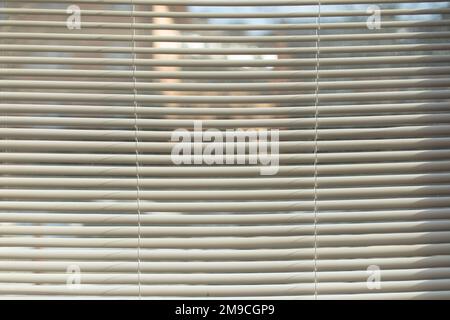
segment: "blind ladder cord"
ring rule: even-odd
[[[317,278],[317,225],[318,220],[317,216],[318,212],[317,207],[318,196],[317,198],[318,178],[317,168],[318,160],[318,119],[319,111],[318,107],[319,101],[319,78],[320,56],[320,36],[321,4],[320,0],[318,0],[318,14],[316,18],[316,57],[315,88],[315,95],[314,106],[315,114],[314,137],[314,180],[313,194],[314,196],[313,202],[314,206],[314,299],[317,300],[318,293],[317,287],[318,283]]]
[[[134,105],[134,116],[135,142],[136,170],[136,185],[137,203],[138,225],[137,262],[138,272],[137,271],[138,281],[138,291],[139,299],[142,299],[141,292],[141,272],[140,267],[141,263],[140,258],[141,232],[141,224],[140,195],[140,186],[139,163],[139,154],[138,147],[139,143],[138,132],[138,105],[136,97],[137,93],[136,83],[137,85],[136,74],[137,69],[136,64],[136,50],[135,40],[136,32],[135,25],[136,21],[135,12],[135,5],[134,0],[131,0],[132,10],[131,9],[132,21],[132,63],[133,69],[132,69]]]

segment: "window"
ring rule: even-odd
[[[0,297],[27,297],[238,298],[375,299],[450,298],[450,7],[448,1],[380,0],[96,0],[3,1],[0,9],[1,61],[0,80],[1,146],[0,239]]]

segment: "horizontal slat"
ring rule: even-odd
[[[314,53],[316,49],[311,47],[271,48],[156,48],[140,47],[98,46],[79,46],[73,45],[67,46],[37,45],[23,44],[25,45],[7,44],[3,44],[4,51],[20,51],[43,52],[79,52],[110,53],[114,52],[123,53],[129,53],[133,52],[140,53],[163,54],[203,54],[212,55],[225,54],[229,55],[246,54],[258,54],[307,53]],[[390,51],[395,52],[412,50],[417,51],[433,50],[434,51],[450,49],[450,45],[443,43],[438,43],[434,44],[406,44],[384,45],[369,45],[359,46],[355,45],[349,46],[324,46],[320,49],[322,53],[345,53],[368,52],[385,52]]]
[[[334,127],[339,126],[366,126],[381,127],[389,125],[403,125],[435,123],[447,123],[450,119],[450,113],[436,113],[432,114],[411,114],[389,115],[353,116],[341,116],[319,117],[317,120],[312,117],[260,119],[206,119],[201,121],[202,128],[252,128],[256,127],[277,128],[311,128],[317,123],[320,128]],[[134,124],[137,123],[139,129],[172,128],[185,128],[193,130],[195,125],[199,123],[197,119],[158,119],[138,118],[137,120],[129,118],[105,117],[101,118],[95,117],[72,117],[38,116],[27,115],[21,116],[12,116],[6,115],[4,118],[4,123],[9,126],[47,125],[68,126],[72,127],[81,126],[95,126],[96,128],[121,127],[133,128]],[[408,92],[397,92],[398,94],[425,95],[431,93],[424,91],[412,91]],[[434,91],[439,95],[448,95],[450,98],[450,91]],[[334,95],[325,94],[321,97],[327,96],[330,101]],[[145,107],[138,107],[137,109],[145,110]],[[368,97],[371,93],[365,93]],[[302,97],[307,96],[311,95],[302,95]]]
[[[310,176],[280,178],[235,178],[231,179],[223,178],[207,179],[185,178],[169,179],[145,178],[145,172],[140,172],[139,186],[143,188],[209,188],[216,188],[220,189],[229,188],[253,188],[310,187],[313,185],[314,179],[311,174]],[[91,188],[131,188],[135,187],[137,183],[135,178],[102,178],[98,177],[82,178],[77,178],[67,177],[63,178],[31,177],[2,177],[0,180],[1,183],[10,187],[25,187],[48,188],[52,187]],[[420,173],[407,175],[374,175],[331,177],[317,177],[317,181],[320,187],[353,186],[362,186],[367,185],[371,186],[384,185],[388,185],[394,183],[408,185],[419,185],[429,183],[445,183],[449,181],[449,174],[445,173],[433,174],[429,173],[425,174]],[[119,197],[111,191],[111,197]],[[257,166],[258,176],[261,169]]]
[[[154,11],[136,11],[116,10],[95,10],[83,9],[83,16],[108,16],[137,17],[160,17],[183,18],[231,18],[235,19],[240,18],[288,18],[311,17],[317,17],[317,12],[298,11],[272,12],[199,12],[195,11],[191,12],[173,11],[162,12]],[[389,9],[383,8],[383,15],[389,16],[396,15],[412,15],[435,14],[441,14],[450,13],[450,9],[442,7],[431,8],[415,8]],[[31,14],[54,15],[62,15],[67,16],[66,10],[54,9],[26,8],[0,8],[0,13],[11,15],[14,14]],[[341,11],[337,10],[331,11],[321,11],[321,17],[337,17],[360,16],[367,16],[366,10],[349,10]]]
[[[317,62],[315,58],[293,59],[281,59],[243,60],[221,60],[217,59],[211,60],[189,59],[164,60],[162,59],[127,59],[115,58],[111,59],[103,58],[67,58],[55,57],[51,58],[45,57],[30,57],[26,56],[22,57],[14,56],[16,57],[7,56],[9,57],[0,57],[0,63],[16,63],[23,64],[27,63],[42,64],[75,64],[98,65],[133,65],[164,66],[213,67],[262,66],[315,66]],[[406,55],[404,56],[388,56],[340,58],[323,58],[319,60],[322,65],[350,65],[373,64],[399,64],[450,62],[450,57],[447,55]]]
[[[280,79],[283,78],[288,79],[314,78],[316,73],[314,70],[282,71],[275,70],[271,71],[176,71],[172,72],[144,71],[137,70],[134,75],[139,78],[147,78],[158,79],[162,78],[185,79]],[[416,67],[372,68],[356,69],[350,68],[334,70],[319,70],[319,76],[322,78],[364,77],[377,76],[398,76],[415,74],[416,75],[445,75],[449,73],[450,67],[442,66],[437,67]],[[80,77],[113,78],[129,78],[133,76],[133,71],[105,70],[84,70],[48,69],[4,68],[0,70],[0,75],[24,76]]]
[[[56,295],[64,295],[71,296],[75,295],[108,296],[122,296],[126,297],[142,295],[156,297],[201,297],[206,298],[235,296],[255,299],[267,296],[280,296],[285,300],[288,292],[292,298],[301,295],[308,299],[312,299],[315,288],[313,284],[297,284],[295,285],[269,285],[247,286],[144,286],[127,286],[101,285],[81,286],[77,289],[64,285],[59,286],[45,285],[36,286],[24,285],[0,285],[0,293],[5,294]],[[320,299],[347,299],[356,293],[361,293],[360,299],[401,299],[407,297],[417,298],[426,297],[430,299],[444,299],[450,297],[450,291],[445,291],[450,285],[446,280],[427,280],[425,281],[414,281],[386,282],[386,288],[379,293],[372,293],[367,287],[366,282],[347,284],[343,283],[333,284],[322,283],[317,289],[324,293]],[[344,293],[337,294],[339,286],[343,286]],[[427,292],[422,292],[418,290],[432,290]]]
[[[169,262],[141,262],[140,268],[142,272],[181,273],[198,273],[202,272],[215,273],[236,273],[247,272],[251,273],[268,272],[300,272],[305,271],[310,272],[314,262],[312,261],[254,261],[224,262],[220,261],[208,262],[184,262],[182,263],[171,261]],[[360,259],[352,259],[348,261],[342,260],[329,260],[321,259],[317,261],[319,270],[324,271],[345,271],[366,269],[367,266],[375,264],[387,269],[404,269],[428,267],[448,267],[450,262],[447,254],[442,256],[422,257],[407,257]],[[68,267],[75,263],[72,261],[1,261],[0,270],[5,271],[32,271],[43,272],[47,271],[56,272],[62,272],[66,271]],[[108,262],[76,261],[79,268],[85,272],[136,272],[138,267],[138,262]]]
[[[109,130],[101,129],[97,130],[83,129],[44,129],[0,128],[0,133],[5,139],[18,138],[36,138],[57,140],[62,139],[73,139],[100,140],[105,141],[121,139],[130,139],[136,136],[140,139],[159,141],[171,138],[171,131],[144,131],[118,130]],[[355,139],[368,138],[383,138],[388,135],[393,138],[424,137],[443,135],[450,133],[450,127],[447,125],[439,125],[429,126],[425,125],[419,126],[410,126],[407,125],[399,127],[365,128],[345,129],[347,128],[329,129],[318,129],[319,135],[322,139],[340,138],[351,138]],[[302,130],[285,130],[279,131],[279,140],[310,139],[314,137],[314,131],[310,129]],[[425,120],[423,124],[428,123]],[[445,122],[444,118],[441,122]]]
[[[269,284],[296,283],[314,281],[314,273],[310,272],[294,272],[290,273],[271,273],[251,274],[247,273],[227,274],[152,274],[146,273],[139,276],[135,274],[83,274],[82,281],[85,284],[125,284],[136,285],[139,281],[143,284],[209,284],[213,285],[224,284]],[[446,279],[450,274],[450,268],[429,268],[425,269],[383,270],[383,281],[393,281],[427,279]],[[7,283],[36,283],[59,284],[65,284],[68,278],[67,274],[59,273],[33,274],[25,273],[9,273],[5,274],[0,274],[0,281]],[[367,277],[367,271],[355,271],[321,272],[316,272],[317,280],[322,282],[353,281],[359,281],[363,282]]]
[[[149,83],[110,82],[88,81],[47,81],[25,80],[0,80],[0,86],[4,88],[35,88],[56,90],[57,89],[65,89],[112,90],[132,90],[134,87],[137,90],[163,90],[186,91],[281,91],[279,90],[296,91],[306,89],[313,89],[318,86],[319,90],[363,89],[368,90],[378,88],[416,88],[439,87],[450,87],[450,79],[444,78],[423,78],[421,79],[376,80],[340,81],[322,81],[317,85],[311,82],[252,83]]]
[[[310,106],[290,107],[278,106],[277,108],[269,107],[216,107],[212,108],[206,107],[180,107],[146,108],[139,105],[137,109],[131,106],[106,106],[90,105],[28,104],[24,103],[20,104],[5,103],[0,105],[0,110],[5,113],[17,114],[24,113],[60,113],[65,115],[66,113],[83,114],[100,114],[105,117],[110,114],[135,116],[135,111],[140,117],[139,122],[143,115],[227,115],[287,115],[291,116],[302,115],[314,116],[315,108]],[[419,103],[388,103],[345,105],[322,105],[318,107],[320,117],[318,121],[326,115],[338,115],[342,116],[350,114],[403,113],[403,112],[418,113],[428,113],[438,111],[450,111],[450,107],[448,102],[421,102]],[[254,120],[250,117],[248,121]],[[206,123],[209,119],[203,121]]]
[[[223,36],[219,37],[213,36],[159,36],[135,35],[134,37],[130,35],[104,34],[85,34],[51,33],[44,33],[4,32],[0,32],[0,38],[5,39],[31,39],[74,40],[116,41],[138,41],[161,42],[193,42],[216,43],[230,43],[267,42],[300,42],[317,41],[317,35],[298,35],[276,36]],[[396,33],[383,33],[369,34],[365,33],[357,34],[344,34],[320,35],[320,41],[341,41],[346,40],[350,41],[363,40],[408,39],[442,39],[450,37],[450,32],[400,32]]]
[[[131,27],[136,30],[230,30],[300,30],[317,29],[319,25],[315,22],[310,23],[298,24],[290,24],[286,23],[278,24],[210,24],[212,23],[198,24],[193,23],[185,24],[165,24],[143,23],[132,23]],[[450,20],[421,20],[399,21],[386,21],[380,20],[380,28],[421,27],[444,26],[450,25]],[[47,27],[51,28],[55,27],[66,28],[67,26],[66,22],[55,21],[7,20],[1,20],[0,26],[19,27]],[[96,30],[107,29],[130,29],[130,23],[98,22],[82,22],[83,28],[92,28]],[[367,22],[344,22],[340,23],[321,23],[320,28],[324,30],[331,29],[356,29],[367,28]]]
[[[314,217],[312,213],[304,212],[300,213],[252,214],[238,214],[240,213],[207,215],[201,214],[177,215],[170,215],[158,213],[135,215],[137,214],[125,214],[121,213],[115,214],[104,214],[92,213],[88,215],[84,214],[54,212],[50,215],[41,213],[27,213],[15,212],[13,213],[0,213],[0,216],[3,222],[48,223],[84,223],[103,224],[108,223],[112,225],[129,224],[136,225],[140,219],[142,224],[163,225],[192,224],[271,224],[298,223],[311,223]],[[383,221],[388,218],[391,221],[419,221],[425,219],[447,219],[450,209],[446,208],[430,208],[426,209],[397,210],[375,211],[331,212],[320,212],[319,222],[347,222],[370,221]]]
[[[24,92],[0,92],[0,98],[7,100],[48,100],[71,101],[98,101],[121,102],[131,102],[135,101],[140,102],[181,103],[264,103],[282,103],[311,102],[315,100],[316,94],[290,95],[265,95],[243,96],[178,96],[118,94],[97,94],[75,93],[46,93]],[[347,93],[327,93],[318,95],[321,101],[367,101],[368,99],[397,100],[405,99],[409,100],[422,99],[445,99],[450,97],[450,90],[426,90],[422,91],[385,91],[381,97],[379,92]]]
[[[313,208],[314,204],[312,200],[305,200],[303,201],[273,201],[235,202],[185,202],[177,201],[176,203],[168,202],[139,201],[139,207],[141,211],[182,212],[248,212],[263,211],[267,212],[282,211],[309,210]],[[2,201],[0,204],[0,210],[35,211],[46,211],[51,212],[65,210],[69,212],[119,212],[123,211],[136,212],[138,208],[138,201],[127,201],[115,202],[111,201],[93,202],[88,202],[26,201]],[[390,209],[422,208],[433,207],[444,207],[450,205],[450,197],[418,197],[416,198],[387,198],[382,201],[378,199],[325,200],[321,201],[317,204],[320,210],[339,210]]]
[[[316,169],[311,165],[292,165],[280,166],[277,176],[304,176],[309,179],[317,169],[318,177],[323,184],[327,179],[326,175],[351,175],[347,178],[341,177],[337,179],[352,179],[351,174],[368,175],[381,172],[384,176],[361,176],[360,182],[365,179],[376,182],[376,177],[380,180],[387,179],[409,179],[417,181],[425,181],[426,177],[421,174],[426,173],[430,179],[446,178],[447,174],[433,174],[450,169],[450,161],[434,161],[418,162],[404,162],[353,164],[339,164],[335,165],[317,164]],[[106,176],[112,178],[118,176],[130,176],[135,177],[136,173],[135,166],[72,165],[21,165],[3,164],[0,168],[0,174],[17,175],[21,176],[30,175],[28,177],[50,175],[65,175],[69,180],[69,176],[89,176],[93,175]],[[139,166],[139,172],[142,177],[149,175],[153,177],[175,177],[180,178],[194,176],[192,177],[225,176],[230,178],[247,177],[258,177],[260,173],[260,168],[252,166],[203,166],[176,166],[172,167],[156,166]],[[289,180],[279,180],[287,182]]]
[[[299,190],[293,189],[263,190],[197,190],[193,191],[179,190],[175,191],[143,190],[139,191],[139,200],[146,200],[247,200],[287,200],[310,199],[315,193],[322,199],[331,199],[335,198],[348,197],[352,194],[357,197],[388,197],[412,195],[445,195],[450,193],[450,185],[393,186],[375,187],[360,187],[356,179],[355,186],[344,188],[331,188],[314,190],[308,189]],[[136,191],[113,190],[104,190],[100,189],[92,190],[57,190],[39,189],[35,190],[21,189],[10,189],[2,191],[1,199],[47,200],[48,199],[77,199],[94,200],[99,199],[132,200],[136,198]],[[239,184],[235,182],[236,186]]]
[[[278,261],[302,259],[309,260],[313,257],[315,248],[292,249],[261,249],[247,250],[243,249],[235,250],[219,249],[204,250],[192,249],[188,251],[181,249],[139,249],[139,255],[137,248],[127,249],[78,249],[74,248],[68,249],[36,248],[37,249],[4,248],[0,250],[0,258],[5,259],[39,259],[62,260],[115,261],[136,261],[137,259],[153,261],[216,261],[235,260],[250,261],[273,260]],[[386,245],[366,247],[360,247],[356,246],[346,247],[317,248],[316,250],[320,259],[359,258],[405,257],[442,255],[448,253],[450,244],[444,243],[437,243],[430,246],[425,244],[413,245]]]
[[[301,141],[288,141],[276,142],[272,140],[266,143],[271,145],[277,143],[280,152],[296,152],[300,151],[304,153],[311,152],[317,144],[322,152],[333,151],[356,151],[379,150],[394,149],[398,150],[428,148],[437,147],[450,147],[450,138],[403,138],[405,139],[341,140]],[[44,140],[1,140],[0,147],[9,151],[75,151],[86,152],[90,151],[99,153],[106,152],[131,152],[136,149],[135,142],[83,141],[68,141],[62,140],[58,141]],[[195,143],[191,142],[186,142],[139,142],[138,151],[143,152],[170,153],[176,145],[192,149]],[[257,148],[261,142],[257,141],[253,142],[214,142],[214,146],[223,150],[230,147],[241,149],[253,154],[257,151],[250,151]],[[207,142],[199,142],[197,146],[208,146]],[[198,159],[203,159],[203,155],[196,155]],[[272,149],[272,154],[277,152]],[[236,157],[240,155],[232,155]]]
[[[205,6],[283,6],[306,5],[316,5],[318,1],[312,0],[234,0],[231,5],[230,2],[226,0],[134,0],[134,4],[161,5],[182,5]],[[322,0],[321,5],[333,4],[364,4],[368,0]],[[112,4],[129,4],[129,2],[125,0],[79,0],[80,3]],[[442,0],[372,0],[372,3],[397,3],[410,2],[414,3],[419,2],[442,2]],[[26,0],[29,2],[49,2],[70,3],[70,0]]]
[[[419,160],[447,160],[450,154],[450,149],[440,149],[438,150],[428,149],[422,150],[377,151],[367,152],[339,152],[319,153],[317,157],[321,163],[344,163],[390,161],[407,161],[412,159]],[[41,152],[25,153],[21,152],[9,153],[5,152],[0,154],[0,160],[7,162],[28,163],[32,162],[49,163],[76,163],[119,164],[136,164],[136,155],[126,154],[95,154],[89,153],[85,154],[81,153],[72,154],[62,153],[49,153]],[[288,163],[313,163],[315,156],[309,153],[303,154],[279,154],[279,161],[281,164]],[[169,164],[174,165],[170,155],[153,155],[139,154],[138,158],[140,165],[149,164]],[[248,164],[248,156],[244,159]]]
[[[141,248],[156,248],[160,249],[167,248],[171,248],[194,249],[194,248],[213,249],[223,248],[228,249],[263,249],[286,248],[313,247],[313,238],[305,236],[293,236],[289,237],[246,237],[242,238],[238,237],[218,238],[209,237],[197,238],[170,238],[160,239],[156,238],[152,239],[122,238],[43,238],[17,237],[4,237],[0,238],[0,245],[10,247],[21,247],[25,246],[38,247],[71,247],[82,248],[86,247],[113,248],[135,248],[139,246]],[[442,240],[450,238],[450,232],[448,236],[445,233],[438,238]],[[411,238],[412,243],[422,243],[406,233],[406,236]],[[405,238],[405,234],[401,235]],[[3,261],[0,266],[3,266]]]
[[[170,139],[171,135],[171,131],[139,131],[137,132],[129,130],[109,130],[101,129],[97,130],[83,129],[46,129],[0,128],[0,133],[5,139],[10,138],[44,138],[63,139],[80,139],[103,140],[128,139],[133,138],[137,135],[139,139],[148,139],[157,141]],[[426,137],[436,135],[441,135],[450,133],[450,129],[448,125],[422,126],[410,126],[406,125],[401,127],[363,128],[348,129],[344,128],[332,129],[322,129],[318,130],[321,138],[339,138],[350,137],[356,139],[375,137],[382,138],[388,135],[393,138],[402,137]],[[279,131],[279,140],[308,139],[314,137],[314,131],[310,129],[302,130],[285,130]],[[443,118],[442,122],[446,122]]]
[[[359,300],[363,299],[368,300],[398,300],[402,299],[421,300],[450,299],[450,291],[439,290],[437,291],[416,291],[406,292],[384,293],[361,293],[357,295],[355,294],[328,294],[318,295],[317,300],[328,300],[332,299],[339,300],[346,300],[350,299]],[[316,299],[316,297],[313,293],[309,295],[304,295],[288,296],[284,295],[276,296],[271,295],[259,296],[254,295],[250,296],[237,297],[233,297],[233,300],[256,300],[260,299],[275,300],[309,300]],[[61,295],[41,293],[43,294],[32,294],[22,295],[20,299],[29,300],[35,299],[44,300],[50,300],[61,299]],[[102,299],[111,300],[119,298],[124,299],[130,298],[124,295],[117,295],[115,296],[103,296]],[[190,300],[204,300],[206,299],[215,300],[215,297],[189,297]],[[91,296],[85,294],[76,296],[85,299],[98,299],[98,296]],[[16,297],[18,295],[10,294],[5,297]],[[164,299],[165,297],[161,296],[156,298]]]
[[[418,222],[392,222],[370,223],[355,223],[342,225],[330,224],[322,224],[315,226],[311,223],[307,225],[269,226],[210,226],[206,228],[203,226],[172,226],[174,227],[161,226],[153,227],[149,226],[133,227],[129,226],[125,227],[93,226],[0,226],[0,230],[3,235],[63,235],[67,236],[71,235],[76,236],[111,236],[136,237],[139,235],[143,237],[184,237],[241,236],[250,236],[311,235],[316,231],[320,236],[336,234],[371,234],[378,233],[440,231],[450,231],[450,220],[434,220]]]

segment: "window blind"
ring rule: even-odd
[[[79,0],[71,0],[2,1],[0,9],[1,64],[0,79],[1,144],[0,241],[0,297],[171,298],[370,299],[450,298],[450,41],[450,7],[447,1],[415,0]],[[202,134],[211,128],[220,133],[279,130],[276,173],[262,174],[262,164],[250,164],[254,141],[245,141],[240,148],[249,154],[231,156],[233,164],[206,164],[200,154],[198,163],[175,164],[173,133],[183,129],[191,133],[200,122]]]

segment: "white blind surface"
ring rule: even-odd
[[[450,298],[450,12],[449,1],[415,0],[88,0],[14,1],[0,3],[0,118],[0,298],[240,298],[299,299],[403,299]],[[199,122],[205,130],[279,130],[279,165],[274,175],[261,175],[261,164],[175,164],[171,155],[176,143],[171,138],[175,130],[192,130]],[[241,149],[250,152],[242,158],[251,161],[253,144],[245,142]]]

